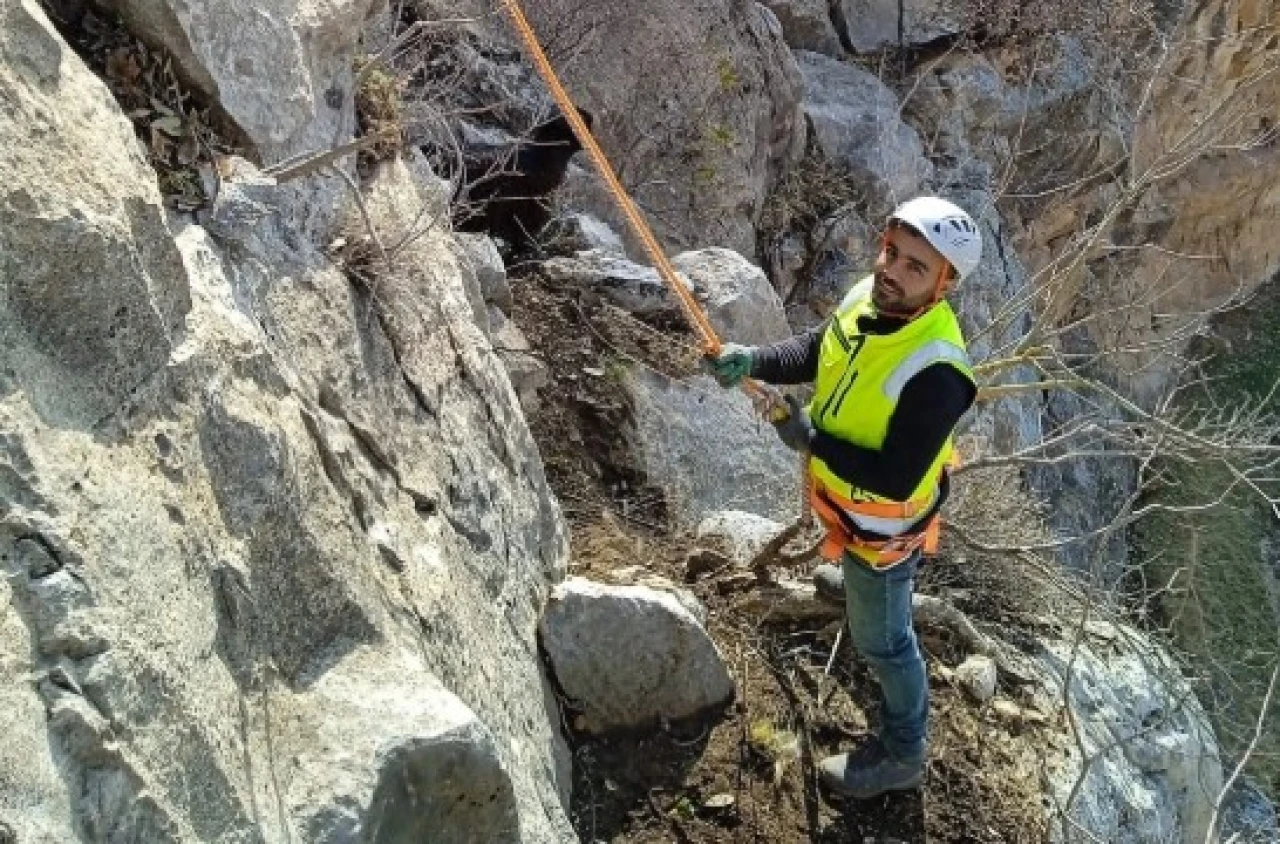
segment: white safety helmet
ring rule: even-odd
[[[978,227],[967,213],[955,204],[937,197],[926,196],[913,199],[899,206],[889,218],[890,222],[899,221],[908,225],[919,232],[955,269],[960,281],[976,269],[981,259],[982,249],[982,238]]]

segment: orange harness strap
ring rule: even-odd
[[[910,519],[929,509],[934,503],[923,504],[916,502],[855,502],[821,487],[810,477],[808,485],[809,500],[815,514],[826,532],[819,550],[822,557],[830,562],[838,561],[849,548],[872,552],[876,558],[868,562],[875,568],[888,568],[904,561],[918,549],[927,555],[936,554],[940,539],[941,517],[937,512],[923,524],[909,532],[883,540],[870,540],[853,533],[846,527],[845,516],[837,507],[852,513],[881,518]]]

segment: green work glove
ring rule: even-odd
[[[753,348],[727,342],[723,345],[718,355],[708,355],[703,358],[705,367],[723,388],[734,388],[751,374]]]

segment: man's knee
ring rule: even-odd
[[[858,651],[869,661],[895,665],[906,663],[920,658],[916,639],[910,627],[904,628],[893,626],[875,626],[857,625],[851,617],[850,624],[851,639]]]

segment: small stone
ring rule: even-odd
[[[1003,720],[1018,724],[1022,723],[1024,719],[1024,713],[1021,707],[1014,703],[1005,699],[998,699],[993,702],[992,708],[996,715]]]
[[[968,658],[956,669],[956,676],[964,690],[978,702],[984,703],[990,700],[994,696],[997,682],[997,669],[994,661],[988,657],[976,655]]]
[[[712,796],[703,802],[703,807],[707,809],[716,810],[722,810],[730,807],[735,803],[735,799],[733,795],[728,793],[719,793]]]

